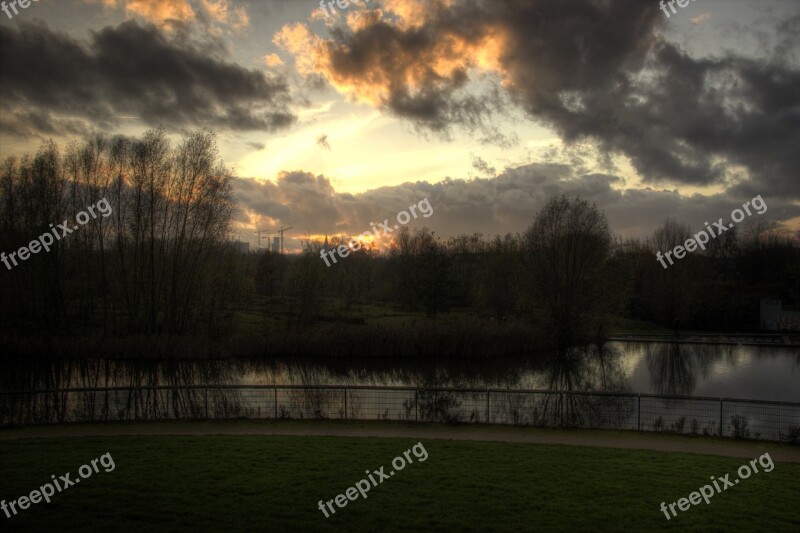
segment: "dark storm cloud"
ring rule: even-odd
[[[419,182],[381,188],[358,194],[337,193],[327,178],[302,172],[282,173],[276,183],[245,179],[237,181],[237,198],[242,212],[238,218],[245,222],[244,211],[270,218],[277,225],[296,226],[298,231],[313,234],[338,233],[359,234],[369,228],[369,223],[395,217],[397,213],[427,197],[434,209],[435,216],[418,220],[410,225],[426,225],[444,237],[477,232],[490,235],[522,232],[531,224],[535,215],[552,195],[566,194],[581,197],[595,203],[606,212],[613,231],[627,237],[646,237],[669,216],[698,228],[703,228],[703,222],[729,216],[730,211],[753,197],[727,193],[708,196],[696,195],[687,197],[670,190],[640,189],[619,189],[623,182],[619,177],[608,174],[584,174],[567,165],[551,164],[532,164],[506,170],[496,178],[464,180],[448,179],[438,183]],[[769,207],[765,217],[782,222],[800,215],[800,208],[781,195],[764,193],[762,197]]]
[[[388,92],[384,105],[394,115],[410,120],[423,131],[427,130],[448,138],[453,125],[457,124],[472,132],[482,133],[487,139],[498,134],[492,127],[490,119],[502,111],[507,102],[502,92],[493,87],[485,89],[478,95],[466,90],[469,79],[466,68],[457,68],[445,75],[437,71],[430,62],[443,53],[437,49],[440,28],[433,27],[420,31],[402,31],[384,23],[367,27],[353,36],[347,47],[331,48],[332,63],[339,75],[369,77],[376,71],[380,71],[386,79]],[[461,15],[449,13],[453,19],[442,21],[442,25],[448,26],[445,31],[456,32],[463,26],[463,22],[455,18]],[[414,71],[414,87],[409,86],[409,70]],[[414,66],[410,69],[396,67],[409,64]],[[447,16],[449,12],[442,11],[442,17]],[[345,39],[344,34],[334,33]]]
[[[800,169],[800,159],[796,156],[794,147],[800,145],[800,72],[781,65],[732,57],[704,60],[692,59],[672,45],[662,43],[648,66],[653,77],[650,82],[611,98],[593,91],[584,91],[587,109],[607,106],[619,126],[610,128],[601,121],[587,117],[562,121],[573,131],[597,138],[607,149],[628,154],[645,182],[666,179],[679,183],[703,185],[724,182],[727,165],[719,160],[747,167],[754,180],[741,188],[748,193],[770,192],[800,196],[800,188],[795,177]],[[642,103],[629,103],[636,98]]]
[[[496,63],[488,66],[503,80],[506,91],[530,118],[554,128],[566,142],[594,139],[605,151],[627,155],[645,182],[695,185],[730,184],[725,162],[744,165],[754,179],[738,188],[742,191],[771,191],[800,198],[800,160],[793,147],[800,146],[800,73],[791,59],[798,45],[798,16],[780,24],[770,58],[755,60],[729,53],[715,58],[693,58],[659,34],[666,19],[653,1],[456,0],[450,8],[437,0],[418,4],[414,24],[386,17],[354,32],[339,30],[317,50],[323,56],[316,69],[335,85],[385,94],[381,104],[393,113],[436,133],[458,123],[472,130],[502,102],[497,98],[481,101],[465,95],[469,67],[482,66],[474,58],[482,52],[491,54]],[[435,65],[453,63],[466,66],[444,72]]]
[[[309,173],[298,171],[294,172],[282,172],[275,182],[249,179],[236,179],[236,190],[235,194],[239,204],[240,212],[246,211],[265,217],[284,222],[294,220],[293,225],[305,228],[320,226],[332,227],[337,225],[340,214],[337,204],[341,195],[337,195],[328,179],[323,176],[315,176]],[[240,213],[239,220],[245,217]]]
[[[1,126],[5,129],[20,129],[16,125],[36,110],[38,120],[27,122],[29,129],[44,133],[61,131],[50,115],[69,116],[97,123],[115,123],[122,116],[133,116],[152,126],[162,125],[172,128],[200,126],[231,130],[259,130],[270,131],[291,125],[296,119],[289,109],[290,100],[286,83],[281,77],[268,77],[258,70],[249,70],[194,47],[184,39],[170,38],[154,26],[145,26],[130,21],[92,33],[87,44],[49,29],[46,25],[21,22],[13,26],[0,26],[0,89],[4,119]]]

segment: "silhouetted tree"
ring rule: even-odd
[[[550,199],[526,232],[524,237],[532,276],[535,305],[543,311],[542,317],[549,330],[553,332],[559,344],[569,344],[580,339],[590,332],[607,305],[605,286],[608,282],[609,264],[612,242],[612,238],[605,215],[596,206],[581,199],[562,196]]]

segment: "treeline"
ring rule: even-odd
[[[395,234],[393,246],[385,255],[362,249],[328,268],[320,258],[321,243],[307,242],[303,253],[296,257],[282,257],[267,253],[260,256],[255,285],[264,296],[288,298],[296,307],[298,320],[312,321],[331,306],[325,302],[334,299],[346,311],[359,303],[372,302],[425,313],[429,318],[452,312],[471,312],[495,321],[523,320],[552,335],[560,343],[578,342],[601,331],[607,316],[621,309],[619,272],[612,261],[613,241],[605,215],[583,199],[560,197],[551,199],[524,234],[486,238],[479,234],[465,235],[443,240],[424,227],[415,231],[404,228]],[[281,270],[274,266],[282,261],[285,265],[285,284],[281,278]],[[348,239],[343,237],[332,239],[331,248]]]
[[[655,253],[668,251],[686,242],[697,230],[671,219],[658,228],[648,240],[621,242],[615,259],[624,270],[629,290],[623,316],[683,329],[733,331],[756,331],[760,329],[760,301],[764,298],[781,300],[784,305],[800,306],[800,232],[793,232],[761,215],[754,215],[706,244],[706,251],[696,250],[666,269],[655,260]]]
[[[116,335],[141,334],[173,334],[197,331],[221,332],[225,327],[220,318],[241,294],[236,292],[238,284],[230,282],[238,260],[226,242],[233,209],[231,172],[219,163],[214,135],[204,130],[190,134],[174,147],[162,130],[148,132],[139,139],[95,137],[83,143],[70,145],[62,155],[54,143],[45,143],[33,157],[7,158],[0,170],[0,251],[13,252],[65,220],[72,228],[77,213],[105,198],[112,207],[112,215],[98,218],[57,241],[49,252],[27,260],[10,272],[3,266],[0,281],[3,325],[17,333],[46,336],[62,329],[99,331]]]
[[[800,237],[758,215],[750,218],[664,270],[654,253],[669,250],[691,236],[691,228],[669,219],[648,240],[616,240],[602,210],[580,198],[552,197],[539,213],[531,213],[531,225],[524,233],[499,236],[465,235],[443,239],[426,228],[399,230],[387,252],[360,249],[327,268],[320,256],[323,243],[306,241],[300,254],[239,253],[228,239],[234,209],[232,173],[220,163],[213,134],[205,131],[190,133],[175,145],[158,129],[137,139],[97,137],[68,147],[63,155],[51,141],[32,156],[7,159],[0,169],[0,251],[13,252],[66,219],[72,225],[75,214],[105,198],[113,208],[112,215],[95,219],[11,271],[0,265],[0,316],[4,338],[30,338],[67,335],[74,339],[115,338],[115,346],[155,338],[189,337],[199,347],[208,341],[250,335],[249,353],[319,353],[333,341],[350,354],[441,351],[509,353],[547,344],[571,345],[603,337],[620,317],[686,330],[758,330],[760,299],[777,298],[788,304],[800,305]],[[413,325],[370,321],[371,307],[418,313],[428,318]],[[343,235],[329,242],[331,248],[349,240]],[[423,344],[438,334],[437,343]]]
[[[469,312],[495,321],[526,320],[561,343],[579,342],[604,335],[616,316],[671,328],[689,330],[758,331],[761,298],[779,299],[786,305],[800,305],[800,236],[762,217],[751,218],[708,243],[706,251],[694,251],[665,270],[656,259],[656,252],[675,248],[693,235],[690,227],[668,219],[648,239],[630,240],[613,239],[603,212],[579,198],[555,197],[533,219],[532,225],[522,234],[488,237],[478,234],[442,239],[424,228],[413,231],[405,228],[394,236],[394,247],[383,255],[361,249],[328,268],[320,259],[321,243],[308,242],[302,255],[291,257],[265,253],[257,256],[256,289],[262,295],[289,301],[298,320],[311,322],[330,311],[333,300],[335,309],[349,310],[361,303],[372,303],[425,312],[429,316]],[[349,240],[345,235],[330,242],[330,249]]]

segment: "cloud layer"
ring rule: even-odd
[[[147,125],[179,129],[199,126],[221,130],[252,130],[271,131],[288,126],[295,121],[286,81],[278,75],[265,76],[260,70],[249,70],[196,46],[185,37],[168,34],[152,25],[130,21],[92,33],[86,44],[42,25],[21,21],[13,26],[0,26],[0,93],[1,129],[18,135],[47,134],[79,131],[89,123],[95,128],[111,128],[124,118],[138,118]]]
[[[550,164],[530,164],[507,170],[496,178],[464,180],[447,179],[438,183],[418,182],[380,188],[360,194],[337,193],[327,177],[298,171],[282,173],[275,182],[250,179],[237,179],[236,194],[239,204],[238,224],[249,225],[259,218],[264,225],[296,227],[295,234],[359,234],[369,229],[369,223],[394,218],[397,213],[427,197],[434,208],[434,216],[416,223],[426,225],[445,237],[478,232],[489,235],[521,232],[531,224],[535,215],[551,195],[566,193],[579,196],[595,203],[607,213],[613,231],[626,237],[646,237],[669,216],[702,228],[704,222],[728,217],[732,210],[751,198],[732,194],[681,196],[677,191],[649,189],[624,189],[620,177],[607,174],[583,174],[566,165]],[[800,215],[800,207],[779,195],[765,193],[762,197],[768,206],[768,217],[773,220],[786,220]]]
[[[168,28],[176,24],[194,21],[199,18],[208,25],[215,23],[225,26],[237,31],[247,28],[251,24],[245,7],[233,5],[230,0],[197,0],[197,5],[193,7],[189,0],[82,0],[86,3],[95,4],[99,3],[108,8],[122,8],[128,17],[138,17],[160,27]]]
[[[506,96],[524,110],[529,119],[551,126],[565,141],[592,140],[609,153],[625,154],[645,182],[704,186],[716,184],[737,188],[743,194],[771,191],[800,199],[800,161],[792,148],[800,145],[800,72],[781,53],[798,48],[799,15],[784,22],[777,32],[779,42],[771,56],[758,61],[729,53],[717,58],[693,58],[660,35],[665,18],[653,3],[636,0],[557,2],[546,0],[384,0],[384,10],[372,10],[355,25],[336,27],[329,38],[320,38],[302,24],[285,26],[274,41],[296,56],[301,74],[323,76],[334,88],[353,99],[379,107],[433,132],[445,132],[455,125],[474,130],[502,108]],[[493,80],[502,92],[486,89]],[[739,175],[729,168],[739,166]]]

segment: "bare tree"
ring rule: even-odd
[[[562,345],[569,344],[584,337],[592,327],[607,303],[608,264],[613,240],[605,215],[595,206],[580,198],[570,198],[565,195],[551,198],[537,216],[524,236],[528,257],[532,270],[534,304],[544,312],[543,321],[555,335],[557,342]]]
[[[654,255],[653,262],[653,269],[658,272],[655,277],[653,283],[655,289],[653,295],[658,307],[666,312],[661,321],[671,324],[677,332],[689,319],[696,305],[695,295],[698,292],[693,290],[699,254],[695,251],[694,254],[688,254],[682,259],[678,260],[666,269],[657,263]],[[669,218],[658,228],[654,232],[650,242],[653,253],[661,250],[662,254],[672,250],[677,246],[682,245],[692,236],[692,229],[687,225],[682,224],[673,219]]]
[[[0,170],[0,241],[5,249],[14,249],[66,219],[106,199],[112,208],[111,217],[97,216],[69,238],[56,241],[51,252],[19,267],[13,276],[6,278],[24,307],[15,309],[21,321],[29,314],[39,318],[49,313],[75,315],[85,322],[99,322],[106,331],[177,334],[221,315],[207,310],[218,307],[225,297],[218,289],[226,286],[231,297],[239,293],[219,278],[218,267],[230,260],[230,252],[225,245],[234,206],[232,191],[233,175],[218,160],[215,138],[209,131],[189,133],[175,149],[163,130],[155,130],[138,139],[93,137],[80,144],[70,145],[62,159],[54,142],[45,143],[34,158],[8,159]]]

